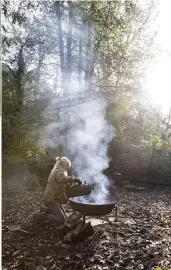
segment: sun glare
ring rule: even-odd
[[[171,106],[171,72],[170,74],[171,66],[171,37],[170,33],[171,25],[171,18],[170,14],[171,6],[171,0],[158,0],[158,8],[159,14],[156,22],[158,27],[157,32],[157,43],[160,50],[160,54],[156,55],[155,62],[149,64],[148,68],[146,72],[146,89],[151,99],[154,104],[160,106],[162,110],[162,112],[167,114]]]
[[[170,72],[171,68],[171,58],[167,55],[163,56],[161,56],[158,60],[158,62],[150,65],[147,71],[146,84],[146,88],[153,103],[157,105],[161,106],[163,113],[168,113],[169,110],[171,105],[171,76]]]

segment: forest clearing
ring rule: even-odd
[[[171,8],[171,0],[149,0],[85,1],[25,0],[9,1],[3,0],[2,5],[2,224],[2,270],[22,269],[41,270],[59,269],[116,270],[171,270],[171,75],[171,40],[170,36],[171,22],[170,12]]]

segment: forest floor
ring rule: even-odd
[[[162,188],[137,191],[129,191],[123,188],[118,188],[113,195],[118,205],[118,221],[111,224],[103,225],[96,233],[93,239],[89,239],[76,245],[69,246],[62,243],[58,236],[58,233],[54,226],[46,225],[36,226],[33,224],[32,213],[39,209],[39,205],[42,195],[42,191],[22,191],[13,187],[9,188],[4,187],[2,194],[2,265],[2,269],[15,269],[48,270],[52,269],[56,270],[83,269],[93,270],[98,269],[106,270],[110,269],[123,270],[153,270],[160,266],[162,270],[168,270],[171,266],[171,190]],[[29,233],[20,231],[10,232],[5,226],[12,223],[19,223],[22,229]],[[114,217],[114,210],[109,216]],[[66,210],[71,211],[68,205]]]

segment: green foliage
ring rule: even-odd
[[[149,170],[149,164],[168,174],[171,162],[171,138],[161,119],[151,110],[147,104],[140,101],[136,95],[142,91],[139,79],[143,73],[143,64],[149,56],[149,38],[145,33],[144,29],[147,25],[150,17],[150,9],[143,10],[131,1],[75,1],[73,5],[73,33],[71,37],[71,74],[76,82],[74,86],[75,92],[80,91],[80,95],[84,93],[83,89],[86,82],[85,76],[87,71],[94,93],[100,93],[105,96],[108,101],[107,119],[116,129],[116,139],[111,143],[110,154],[118,170],[140,172],[144,174]],[[7,24],[2,25],[2,40],[4,55],[4,62],[8,64],[9,68],[3,66],[3,90],[2,94],[3,104],[3,118],[2,122],[3,134],[3,155],[12,157],[36,160],[47,155],[46,151],[39,149],[38,141],[40,137],[40,132],[47,122],[53,120],[58,121],[58,113],[56,108],[47,112],[46,108],[49,103],[49,99],[59,98],[64,90],[62,81],[60,56],[58,45],[58,29],[53,5],[51,1],[41,3],[35,0],[34,5],[29,1],[19,1],[15,9],[9,1],[3,1],[2,11]],[[61,7],[62,35],[64,46],[64,68],[68,64],[67,59],[69,3],[60,1]],[[78,66],[80,67],[80,77],[81,84],[77,84]],[[15,162],[12,158],[7,162]],[[88,48],[87,42],[88,38],[90,43]]]

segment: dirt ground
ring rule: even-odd
[[[2,269],[34,269],[39,270],[62,269],[86,269],[91,270],[98,269],[106,270],[110,269],[123,270],[153,270],[160,266],[162,270],[168,270],[171,266],[171,189],[160,188],[137,191],[129,191],[123,188],[119,188],[112,194],[118,205],[118,221],[111,224],[104,225],[97,230],[93,239],[89,239],[76,245],[69,246],[62,243],[55,226],[46,224],[39,226],[34,226],[32,218],[32,213],[39,208],[39,203],[42,195],[42,191],[23,191],[13,187],[9,188],[3,187],[2,232]],[[10,232],[5,226],[13,223],[19,223],[25,232],[20,231],[14,232]],[[71,211],[69,204],[65,210]],[[110,218],[114,217],[114,211],[110,214]]]

